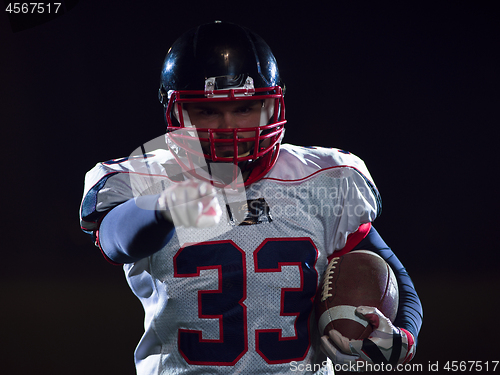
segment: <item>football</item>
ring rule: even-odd
[[[315,304],[317,324],[321,335],[327,335],[330,329],[334,328],[349,339],[365,339],[372,333],[372,326],[354,312],[357,306],[372,306],[378,309],[393,322],[398,309],[398,290],[397,281],[391,268],[381,257],[373,252],[365,250],[356,250],[331,260],[325,272],[322,282],[319,286]]]

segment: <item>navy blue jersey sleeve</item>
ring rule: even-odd
[[[174,232],[174,224],[167,220],[155,209],[158,195],[151,196],[144,196],[128,200],[109,211],[100,224],[98,232],[98,242],[100,247],[103,252],[112,262],[120,264],[127,263],[132,263],[138,260],[146,257],[162,249],[172,236]],[[137,204],[136,200],[141,200],[140,205]],[[145,209],[140,207],[147,207],[150,209]]]
[[[391,249],[384,241],[373,226],[368,234],[353,250],[370,250],[381,256],[390,266],[394,272],[398,282],[399,294],[399,306],[397,315],[393,324],[397,327],[405,329],[412,333],[416,342],[423,320],[423,309],[419,298],[412,281],[408,273],[403,265]]]

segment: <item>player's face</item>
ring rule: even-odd
[[[196,128],[221,129],[248,128],[259,127],[262,103],[261,101],[253,101],[241,100],[239,101],[218,102],[196,103],[185,103],[184,107],[188,113],[191,122]],[[232,157],[234,153],[233,143],[215,143],[215,152],[217,157]],[[254,142],[243,142],[238,144],[238,156],[246,156],[251,152]],[[214,138],[219,139],[232,139],[232,134],[218,132],[214,134]],[[238,132],[238,138],[246,138],[255,137],[255,131],[243,132]],[[200,142],[203,152],[209,154],[209,142]],[[208,138],[208,132],[198,132],[199,138]]]

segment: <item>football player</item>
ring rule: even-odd
[[[182,35],[168,51],[163,65],[159,94],[167,125],[167,134],[142,146],[131,156],[99,163],[86,175],[84,195],[80,211],[82,229],[93,236],[95,243],[111,263],[123,265],[128,283],[145,309],[145,332],[136,349],[135,360],[138,374],[287,374],[292,371],[307,374],[332,372],[332,366],[327,357],[335,363],[403,363],[413,356],[422,318],[421,304],[405,268],[371,225],[380,212],[380,199],[375,185],[362,160],[343,150],[282,144],[285,125],[284,87],[276,61],[268,45],[252,31],[234,24],[215,22],[200,26]],[[367,249],[382,255],[397,275],[400,294],[398,314],[393,324],[378,311],[361,306],[357,311],[375,327],[372,337],[363,341],[349,341],[333,329],[328,336],[320,337],[312,310],[317,287],[330,259],[356,249]]]

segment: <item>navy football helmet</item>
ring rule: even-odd
[[[213,23],[202,25],[189,31],[176,40],[166,55],[162,69],[159,99],[163,105],[167,131],[166,139],[169,148],[178,162],[184,170],[197,177],[207,179],[196,172],[198,166],[205,164],[209,167],[215,163],[231,163],[235,172],[242,171],[245,176],[243,185],[247,185],[260,179],[270,170],[276,161],[284,131],[285,120],[284,87],[280,77],[276,60],[269,47],[259,36],[247,29],[234,24],[217,21]],[[201,128],[192,123],[184,106],[188,103],[213,102],[226,102],[229,101],[262,101],[260,123],[251,128],[217,129]],[[221,144],[234,146],[232,155],[218,156],[215,148]],[[254,143],[249,152],[238,154],[238,145],[244,142]],[[209,146],[200,148],[200,142]],[[242,137],[243,130],[246,135]]]

